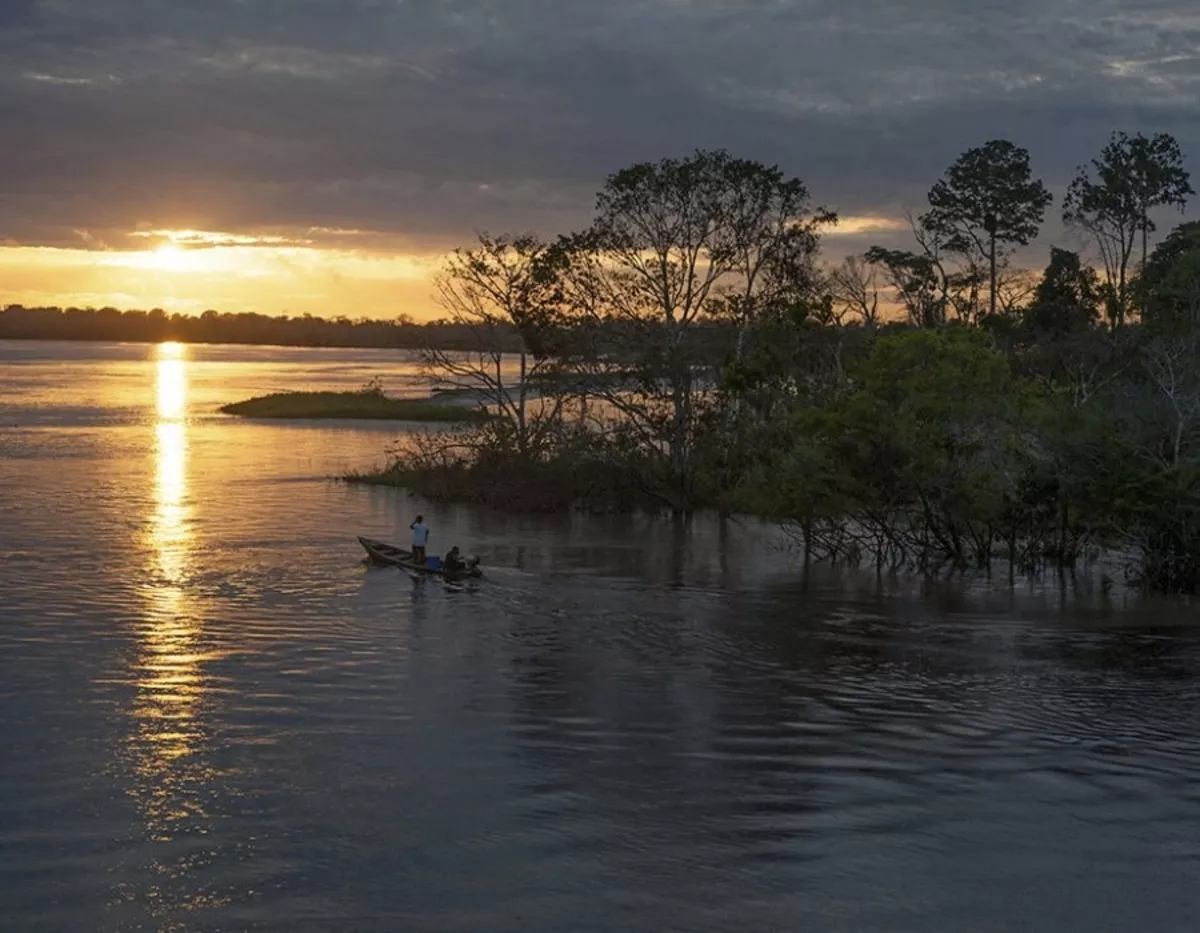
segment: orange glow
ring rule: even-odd
[[[435,248],[419,253],[381,244],[380,236],[370,231],[326,227],[301,230],[292,235],[277,233],[235,233],[179,227],[138,229],[120,238],[139,248],[123,249],[0,246],[0,304],[14,303],[29,306],[111,307],[199,314],[206,310],[299,316],[393,318],[403,313],[419,320],[443,316],[435,302],[433,281],[447,254]],[[883,215],[850,215],[823,232],[830,241],[852,240],[904,232],[907,228],[905,221]],[[81,237],[96,247],[100,241],[83,231]]]
[[[868,234],[890,233],[907,231],[909,227],[906,221],[892,217],[863,215],[839,216],[837,225],[823,230],[823,235],[827,237],[850,237]]]
[[[442,264],[442,253],[417,254],[351,248],[361,233],[353,231],[318,232],[333,247],[275,236],[253,237],[193,230],[157,230],[132,234],[135,241],[146,240],[146,249],[113,250],[0,246],[0,303],[33,306],[115,307],[129,309],[162,308],[170,312],[199,313],[210,308],[225,312],[389,318],[406,313],[418,319],[441,316],[433,301],[432,279]]]

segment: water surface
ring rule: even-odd
[[[417,394],[425,389],[410,357],[381,351],[24,343],[0,343],[0,911],[4,930],[518,930],[1193,931],[1200,928],[1200,639],[1189,606],[1041,587],[880,585],[799,572],[771,529],[704,519],[687,526],[641,519],[525,518],[421,502],[395,490],[348,488],[327,477],[380,459],[397,426],[242,423],[214,412],[224,402],[288,388],[356,388],[377,374],[391,392]],[[484,557],[491,579],[462,593],[362,565],[354,534],[397,539],[417,509],[430,519],[438,549],[454,542]]]

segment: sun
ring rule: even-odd
[[[150,265],[154,268],[166,271],[186,271],[190,266],[188,254],[186,250],[176,245],[166,244],[155,248],[150,254]]]

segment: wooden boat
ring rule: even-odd
[[[413,560],[412,552],[378,540],[358,536],[358,540],[372,561],[379,564],[398,567],[412,572],[439,576],[448,580],[459,580],[483,577],[477,563],[470,565],[463,571],[451,572],[444,569],[440,556],[428,554],[425,564],[419,564]]]
[[[403,562],[412,563],[412,553],[390,544],[358,535],[358,540],[373,562],[385,565],[397,565]]]

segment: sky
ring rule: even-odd
[[[468,244],[477,230],[555,234],[585,227],[605,176],[629,164],[715,147],[778,166],[807,183],[815,202],[839,212],[844,224],[825,239],[824,254],[834,260],[874,244],[905,245],[904,210],[921,210],[928,188],[961,151],[999,137],[1024,146],[1057,200],[1029,265],[1042,265],[1050,244],[1077,246],[1057,221],[1062,193],[1078,166],[1097,154],[1113,130],[1173,133],[1200,170],[1200,7],[1190,0],[338,0],[0,0],[0,302],[384,317],[437,315],[429,282],[448,249]]]

